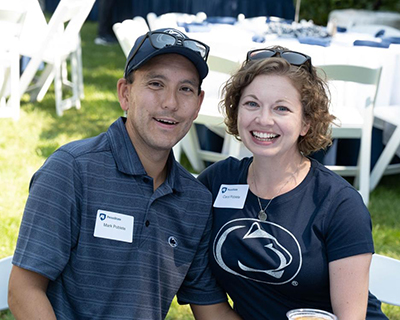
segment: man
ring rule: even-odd
[[[15,253],[9,287],[9,306],[16,319],[164,319],[173,298],[177,293],[179,303],[190,303],[197,319],[234,319],[236,316],[227,303],[226,298],[217,287],[207,266],[211,199],[209,192],[175,161],[171,149],[188,131],[199,111],[204,95],[199,86],[208,72],[206,61],[209,49],[205,44],[189,39],[182,33],[173,29],[159,29],[138,38],[127,59],[124,78],[119,80],[117,86],[120,105],[128,116],[113,123],[107,131],[96,137],[68,144],[57,150],[33,176]]]

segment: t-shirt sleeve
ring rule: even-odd
[[[212,216],[210,214],[198,248],[193,261],[185,278],[177,294],[178,303],[182,304],[186,304],[188,303],[202,305],[214,304],[227,301],[227,297],[224,291],[220,288],[211,272],[209,265],[209,243],[211,235]]]
[[[370,214],[358,192],[351,187],[347,187],[338,192],[332,203],[332,211],[327,217],[325,222],[326,236],[326,242],[328,261],[332,261],[364,253],[373,253],[374,249],[372,235],[372,224]]]
[[[70,154],[59,150],[49,157],[45,163],[34,175],[31,180],[28,200],[25,207],[16,248],[13,259],[13,264],[22,268],[39,273],[53,281],[61,273],[69,259],[71,250],[79,237],[80,221],[78,214],[82,195],[81,177],[74,158]]]

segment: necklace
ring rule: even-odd
[[[271,198],[263,210],[261,203],[261,202],[259,197],[257,196],[258,203],[260,208],[260,210],[258,214],[258,219],[262,221],[266,221],[267,217],[267,215],[266,211],[269,206],[274,199],[278,196],[284,187],[288,184],[292,177],[294,177],[298,172],[300,168],[301,163],[303,159],[301,158],[300,164],[298,166],[296,170],[293,174],[291,174],[289,178],[279,190],[276,195]],[[254,166],[252,172],[255,188],[257,192],[257,186],[254,171]]]

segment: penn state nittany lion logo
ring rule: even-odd
[[[215,238],[213,245],[213,252],[215,260],[221,268],[228,272],[244,278],[259,282],[278,285],[284,284],[293,280],[300,270],[302,263],[301,249],[297,240],[291,232],[279,225],[268,221],[262,221],[255,219],[237,219],[228,222],[220,229]]]

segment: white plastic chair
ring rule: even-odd
[[[179,27],[179,23],[191,23],[195,22],[199,23],[205,20],[207,16],[204,12],[200,12],[195,15],[193,14],[173,12],[166,13],[158,16],[153,12],[149,12],[146,17],[150,30],[157,30],[155,29],[170,27],[184,31],[184,28]]]
[[[371,185],[370,189],[374,190],[384,174],[393,174],[400,173],[400,164],[389,164],[400,147],[400,105],[395,106],[377,106],[374,110],[374,125],[381,129],[389,129],[388,126],[393,126],[394,130],[390,136],[371,173]]]
[[[127,58],[130,51],[133,46],[135,41],[139,36],[144,34],[148,32],[149,30],[148,26],[145,19],[141,16],[137,16],[132,19],[128,19],[121,22],[115,23],[113,26],[113,30],[122,49],[122,50]]]
[[[12,267],[12,256],[11,256],[1,259],[0,260],[0,311],[3,310],[8,309],[8,286],[9,278]]]
[[[328,168],[343,176],[355,176],[354,184],[358,189],[366,205],[368,205],[370,188],[370,172],[372,129],[374,116],[373,111],[382,68],[375,69],[351,65],[320,65],[319,70],[324,77],[323,70],[328,78],[332,96],[332,102],[331,111],[339,119],[340,127],[332,126],[332,138],[349,139],[360,139],[360,147],[357,165],[353,166],[347,165],[329,165]],[[347,92],[353,92],[353,99],[348,98]]]
[[[20,106],[19,87],[20,67],[19,68],[20,43],[19,39],[22,29],[26,13],[23,8],[10,8],[4,9],[0,8],[0,83],[0,118],[13,118],[14,120],[18,120],[20,116]]]
[[[372,255],[372,260],[370,268],[369,283],[369,288],[370,292],[376,296],[381,302],[392,305],[400,306],[400,260],[377,254]]]
[[[225,81],[229,78],[232,73],[237,70],[240,66],[239,62],[216,56],[210,55],[208,58],[209,74],[204,80],[202,88],[205,90],[205,97],[199,114],[194,123],[204,125],[214,132],[224,138],[223,148],[222,152],[215,152],[201,149],[196,129],[194,125],[191,128],[188,133],[174,149],[175,156],[179,160],[179,146],[184,151],[193,169],[199,172],[205,168],[205,161],[215,162],[226,158],[230,156],[240,157],[241,143],[225,132],[225,127],[223,115],[218,110],[218,104],[220,100],[220,90]]]
[[[90,12],[94,4],[95,0],[61,0],[51,18],[42,36],[38,35],[37,41],[39,41],[38,50],[28,55],[31,59],[21,77],[20,88],[21,97],[25,92],[32,91],[31,96],[31,100],[41,101],[54,79],[54,86],[56,102],[56,109],[57,115],[61,116],[64,111],[74,106],[78,109],[80,108],[80,99],[83,98],[83,83],[80,32],[82,26]],[[46,66],[36,84],[29,86],[42,62],[46,62]],[[64,85],[72,89],[72,97],[64,99],[62,91]],[[68,79],[66,65],[69,60],[71,64],[71,80]]]

